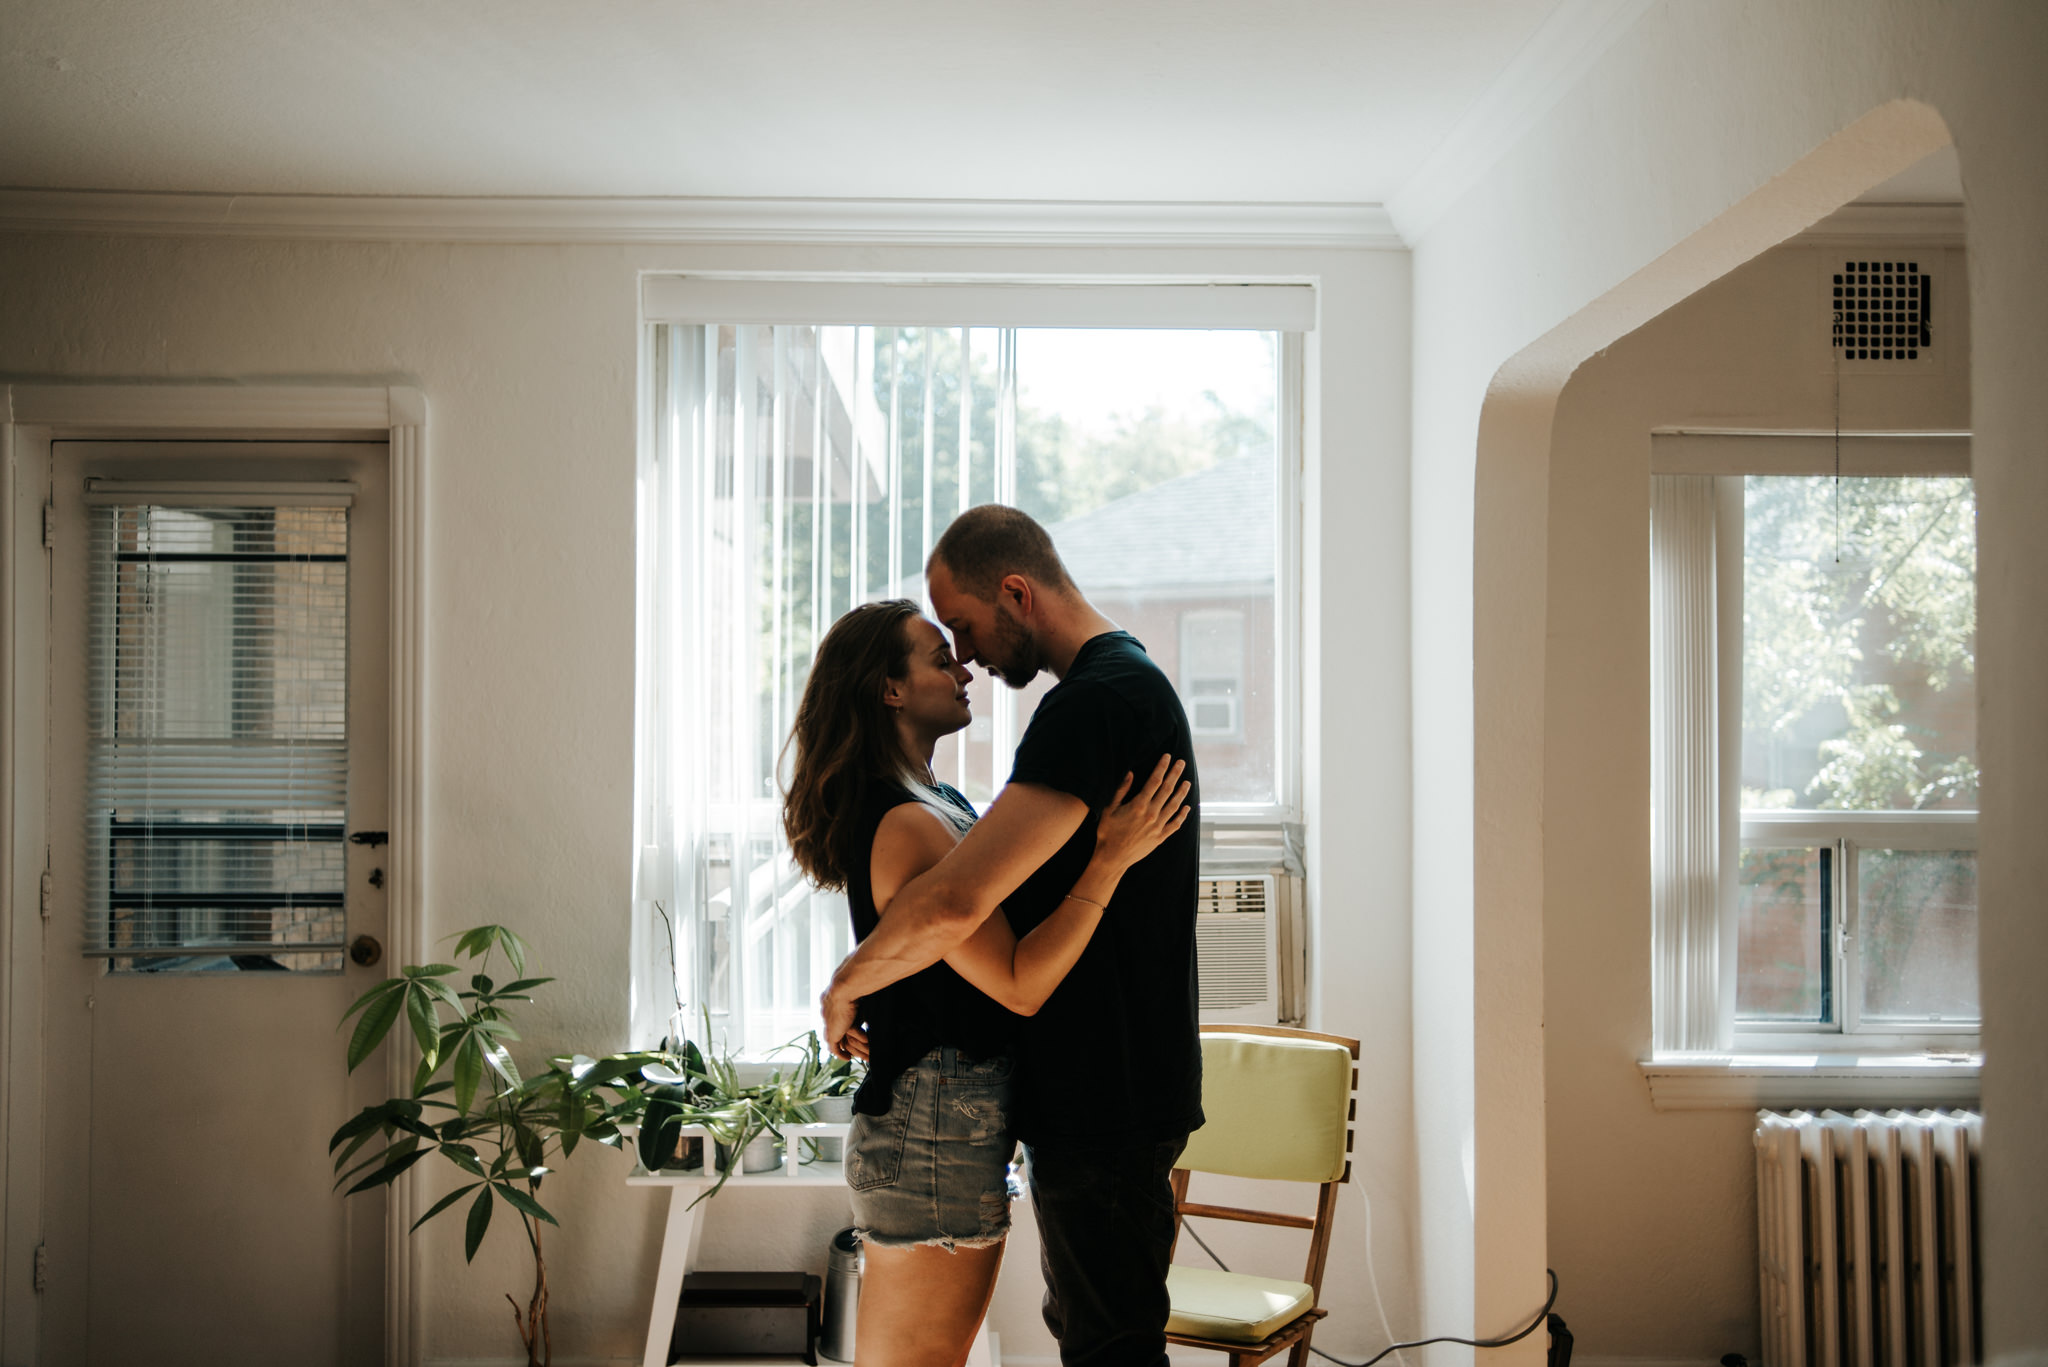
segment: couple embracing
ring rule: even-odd
[[[1157,1367],[1165,1362],[1166,1276],[1175,1228],[1170,1173],[1190,1132],[1202,1123],[1194,945],[1199,793],[1187,720],[1172,686],[1137,641],[1095,610],[1074,585],[1044,529],[1021,511],[989,504],[964,512],[939,539],[925,572],[936,625],[905,599],[864,605],[839,618],[819,646],[795,725],[785,824],[795,859],[819,886],[845,889],[859,946],[839,967],[821,1003],[826,1041],[869,1062],[847,1147],[847,1176],[867,1259],[856,1347],[858,1367],[958,1367],[990,1300],[1010,1222],[1009,1163],[1020,1141],[1027,1152],[1032,1210],[1041,1236],[1045,1318],[1067,1367]],[[936,741],[967,726],[970,663],[1020,689],[1043,670],[1057,677],[1020,740],[1008,784],[983,816],[930,769]]]

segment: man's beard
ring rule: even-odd
[[[985,664],[1013,690],[1020,690],[1027,686],[1046,665],[1044,654],[1033,632],[1007,613],[999,603],[994,614],[995,651],[985,657]]]

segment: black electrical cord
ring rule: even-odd
[[[1372,1367],[1388,1355],[1399,1350],[1439,1343],[1451,1343],[1482,1348],[1505,1347],[1526,1338],[1545,1323],[1559,1295],[1559,1283],[1554,1270],[1545,1268],[1550,1290],[1546,1303],[1527,1327],[1515,1334],[1501,1338],[1479,1340],[1442,1336],[1415,1341],[1393,1343],[1373,1357],[1357,1363],[1338,1358],[1311,1345],[1310,1352],[1342,1367]],[[1229,1272],[1229,1268],[1192,1227],[1183,1222],[1182,1227],[1222,1270]]]

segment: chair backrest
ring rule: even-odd
[[[1310,1239],[1303,1278],[1319,1303],[1339,1184],[1349,1180],[1358,1040],[1285,1027],[1202,1025],[1204,1126],[1191,1136],[1172,1178],[1177,1242],[1181,1217],[1188,1215],[1307,1230]],[[1315,1214],[1311,1217],[1188,1201],[1192,1170],[1224,1175],[1319,1183]],[[1306,1359],[1296,1351],[1289,1367],[1299,1367]]]
[[[1322,1183],[1348,1180],[1357,1042],[1341,1037],[1275,1027],[1204,1025],[1202,1030],[1204,1126],[1191,1135],[1178,1166],[1189,1170],[1252,1178]]]

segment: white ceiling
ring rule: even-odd
[[[681,196],[1249,202],[1388,203],[1450,146],[1467,162],[1487,152],[1473,126],[1490,120],[1497,145],[1588,43],[1603,42],[1641,7],[1627,0],[731,0],[0,0],[0,186],[291,194],[486,196]]]

